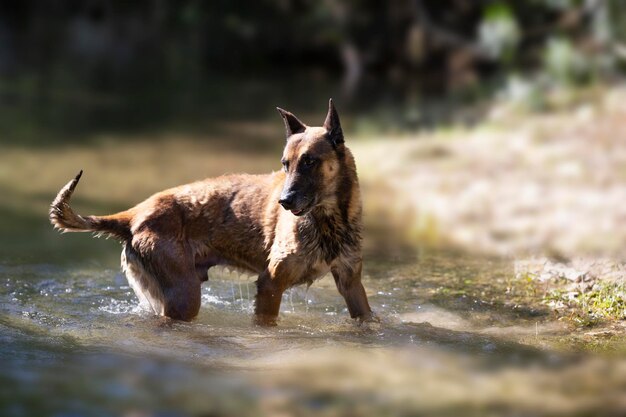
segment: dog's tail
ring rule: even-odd
[[[54,227],[64,232],[93,232],[97,235],[107,235],[122,240],[128,240],[131,236],[130,228],[131,214],[127,211],[108,216],[82,216],[74,212],[69,204],[70,199],[82,175],[82,169],[75,178],[69,182],[61,189],[52,203],[49,212],[49,218]]]

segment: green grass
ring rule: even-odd
[[[578,326],[589,327],[608,321],[622,320],[626,319],[626,283],[620,283],[606,282],[604,283],[598,283],[589,291],[581,292],[575,296],[570,297],[569,292],[559,288],[548,291],[544,297],[544,302],[559,302],[566,306],[569,314],[566,317]]]

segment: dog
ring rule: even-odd
[[[225,265],[258,274],[255,307],[255,322],[261,325],[276,325],[283,292],[294,285],[308,284],[331,272],[339,292],[344,298],[351,317],[363,322],[375,319],[361,281],[362,265],[362,205],[354,157],[345,144],[339,117],[331,98],[323,127],[308,127],[289,111],[277,108],[284,122],[287,138],[281,161],[283,170],[267,175],[228,175],[187,184],[157,193],[127,211],[105,216],[80,216],[70,208],[70,199],[82,175],[82,171],[60,191],[50,206],[49,217],[54,227],[64,232],[91,232],[116,238],[123,243],[121,263],[130,285],[142,304],[149,306],[155,314],[177,320],[190,321],[198,314],[201,303],[201,284],[208,279],[208,270],[215,265]]]

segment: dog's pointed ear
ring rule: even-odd
[[[323,126],[327,131],[328,137],[331,141],[334,146],[337,146],[344,143],[344,139],[339,117],[333,102],[332,97],[329,101],[329,106],[327,115]]]
[[[278,107],[276,108],[283,119],[285,126],[286,132],[286,136],[288,139],[291,135],[304,132],[306,125],[303,123],[294,115],[292,113]]]

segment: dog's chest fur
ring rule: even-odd
[[[308,284],[328,273],[336,263],[349,264],[351,259],[360,254],[360,220],[349,224],[344,222],[340,215],[333,213],[327,214],[317,210],[294,221],[289,220],[285,223],[279,222],[276,234],[269,256],[269,268],[273,273],[286,277],[285,286]]]
[[[303,219],[298,224],[296,230],[301,252],[308,254],[318,262],[323,262],[329,265],[336,259],[341,256],[345,256],[349,255],[360,248],[360,231],[358,225],[348,223],[343,221],[339,213],[332,212],[328,214],[324,213],[315,213]]]

